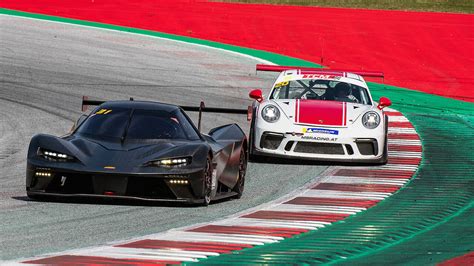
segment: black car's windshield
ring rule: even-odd
[[[271,95],[270,99],[312,99],[319,100],[340,101],[367,104],[371,104],[368,92],[365,88],[352,84],[344,82],[325,80],[316,80],[305,79],[301,80],[295,80],[282,82],[275,84],[274,88]]]
[[[105,109],[103,108],[96,111],[78,128],[77,133],[86,134],[101,137],[121,138],[132,139],[178,139],[195,140],[199,139],[199,135],[193,127],[188,119],[184,116],[180,110],[170,112],[159,110],[146,110],[122,108]]]

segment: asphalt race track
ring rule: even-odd
[[[247,96],[250,89],[258,87],[268,88],[274,78],[274,74],[255,74],[255,59],[214,49],[143,36],[63,24],[0,15],[0,185],[0,259],[7,260],[101,244],[112,241],[159,232],[172,228],[208,221],[247,209],[284,195],[311,180],[328,167],[323,165],[282,165],[269,163],[249,164],[244,197],[239,200],[227,200],[207,207],[155,206],[125,203],[102,202],[98,203],[84,202],[67,203],[30,201],[26,196],[24,183],[26,163],[26,151],[31,137],[38,132],[59,135],[66,133],[81,113],[81,96],[86,95],[99,99],[127,99],[132,96],[137,100],[150,100],[187,105],[197,105],[203,99],[207,106],[245,108],[250,102]],[[204,131],[223,124],[237,122],[248,131],[247,119],[243,116],[204,114]]]

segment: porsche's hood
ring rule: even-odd
[[[339,127],[346,127],[358,119],[357,118],[371,108],[371,106],[362,104],[333,101],[311,100],[271,100],[276,104],[280,107],[280,108],[291,121],[296,124],[318,125],[322,126]]]

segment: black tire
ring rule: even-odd
[[[255,145],[254,141],[255,137],[255,132],[254,128],[255,122],[255,116],[256,108],[253,108],[252,120],[251,122],[249,134],[249,144],[248,155],[249,153],[248,160],[251,162],[257,162],[259,158],[260,157],[256,155],[254,150]]]
[[[201,205],[203,206],[207,206],[209,205],[211,201],[212,187],[212,174],[213,172],[211,159],[212,158],[208,157],[206,163],[206,167],[204,170],[204,179],[203,177],[204,183],[204,192],[203,201]]]
[[[385,116],[385,141],[383,153],[382,157],[377,161],[377,164],[383,165],[387,163],[388,161],[388,116]]]
[[[242,147],[240,155],[239,166],[239,178],[236,184],[233,189],[233,191],[237,193],[236,198],[239,199],[242,197],[244,189],[245,182],[245,178],[247,166],[247,160],[245,152],[244,147]]]

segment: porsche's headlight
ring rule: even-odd
[[[188,165],[191,163],[191,157],[183,157],[181,158],[170,158],[153,161],[151,161],[148,165],[164,167],[179,167],[183,166]]]
[[[263,108],[261,113],[264,120],[270,123],[272,123],[278,121],[280,117],[280,110],[274,105],[268,105]]]
[[[380,123],[381,120],[379,114],[375,113],[377,112],[370,111],[366,113],[365,113],[362,118],[362,123],[364,126],[365,127],[369,129],[373,129],[377,127]]]
[[[46,159],[54,161],[71,161],[75,159],[75,158],[69,155],[62,153],[61,153],[54,151],[41,148],[39,149],[38,150],[38,155]]]

